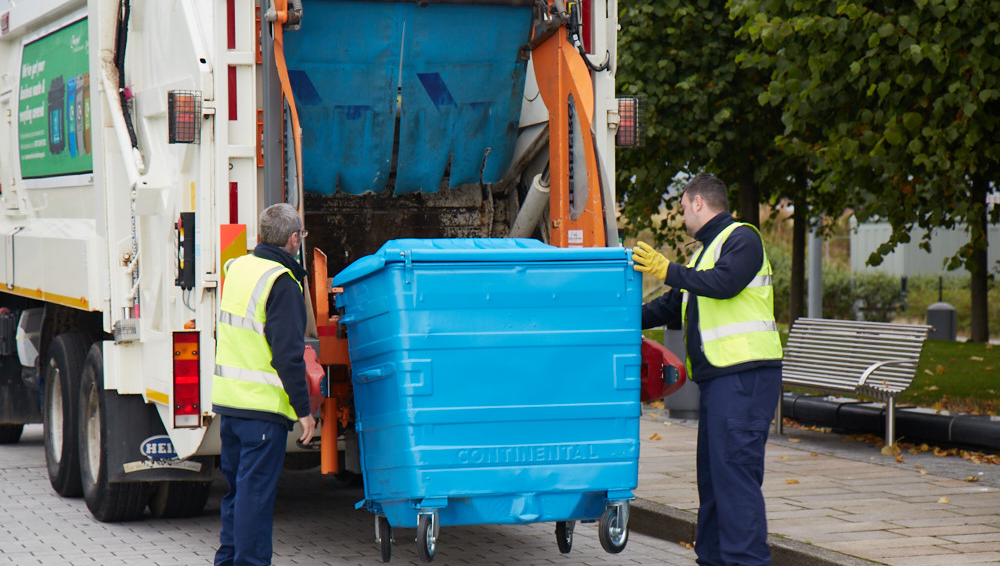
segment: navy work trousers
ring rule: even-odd
[[[271,564],[274,505],[278,481],[284,462],[288,429],[280,424],[261,420],[247,419],[223,415],[221,423],[221,468],[229,488],[221,503],[221,522],[220,547],[215,556],[214,566],[267,566]]]
[[[697,476],[700,502],[695,550],[698,564],[704,566],[768,566],[771,559],[768,545],[765,504],[761,488],[763,479],[765,445],[780,393],[780,367],[764,367],[714,378],[699,384],[700,398],[697,455]]]

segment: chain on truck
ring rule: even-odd
[[[0,1],[0,10],[0,209],[0,442],[18,442],[25,423],[44,422],[45,454],[51,485],[62,496],[84,496],[93,515],[104,522],[142,518],[198,515],[206,503],[220,440],[210,403],[219,294],[224,261],[253,249],[260,210],[279,201],[297,206],[311,235],[301,257],[310,274],[304,295],[310,310],[310,345],[321,368],[311,385],[320,407],[322,473],[358,474],[346,340],[338,326],[328,278],[393,237],[533,237],[561,247],[618,245],[614,214],[614,147],[639,143],[638,101],[614,98],[617,3],[586,0],[423,0],[416,2],[317,0],[178,0],[146,2],[123,0]],[[292,432],[288,451],[302,452]]]

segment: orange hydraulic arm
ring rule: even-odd
[[[297,194],[295,202],[298,202],[299,216],[304,218],[303,195],[301,129],[295,101],[292,90],[284,55],[283,27],[289,20],[288,0],[274,0],[273,26],[274,48],[274,57],[283,96],[288,104],[292,125],[294,149],[295,153]],[[284,200],[289,201],[290,197],[286,195]]]
[[[321,470],[323,474],[335,473],[339,472],[338,457],[338,444],[339,428],[346,428],[350,421],[350,411],[353,406],[352,394],[348,369],[349,364],[347,336],[338,336],[338,327],[339,315],[330,316],[327,273],[327,257],[319,248],[313,248],[313,260],[310,275],[312,280],[309,288],[317,323],[318,340],[320,344],[318,362],[328,368],[327,392],[321,406]]]
[[[604,220],[604,205],[597,156],[592,129],[594,105],[593,84],[590,73],[580,54],[568,39],[565,22],[560,25],[554,31],[539,42],[539,25],[535,28],[536,40],[532,52],[534,68],[541,96],[549,112],[550,244],[561,247],[588,247],[608,245],[608,236]]]

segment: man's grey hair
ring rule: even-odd
[[[261,242],[282,247],[287,243],[292,234],[302,229],[302,224],[296,208],[286,203],[280,203],[268,207],[261,212],[259,220],[259,231]]]

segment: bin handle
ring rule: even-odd
[[[382,366],[368,369],[357,373],[354,377],[359,383],[367,383],[395,375],[395,367],[391,364],[387,364]]]

